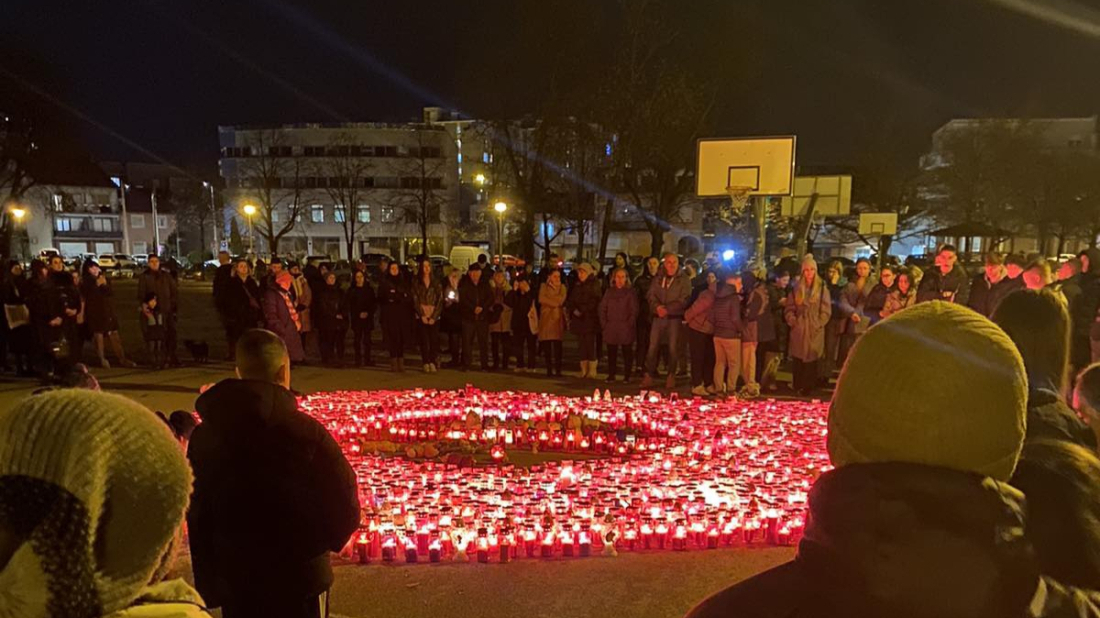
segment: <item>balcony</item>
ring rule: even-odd
[[[122,232],[118,214],[87,215],[74,213],[57,213],[54,218],[53,229],[55,238],[104,239],[122,239]]]

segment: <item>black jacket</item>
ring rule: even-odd
[[[584,283],[579,281],[569,289],[565,306],[571,331],[578,335],[595,333],[600,329],[598,308],[601,300],[601,287],[593,274]]]
[[[197,588],[212,608],[234,599],[247,603],[248,599],[301,599],[328,590],[333,580],[328,552],[340,550],[358,527],[360,514],[355,474],[333,438],[320,423],[298,410],[294,394],[280,386],[265,382],[231,379],[222,381],[199,397],[195,406],[203,422],[193,432],[187,454],[196,477],[188,521],[194,575]]]
[[[957,263],[947,275],[943,275],[939,268],[934,266],[925,272],[920,284],[917,295],[917,302],[925,302],[935,300],[941,300],[963,305],[967,304],[969,292],[969,282],[965,270]]]
[[[1037,608],[1036,616],[1097,616],[1097,595],[1066,588],[1041,575],[1025,534],[1023,495],[1008,485],[966,473],[920,465],[895,463],[851,465],[823,474],[811,489],[809,522],[795,560],[715,594],[689,613],[689,618],[772,617],[948,618],[1025,616],[1038,590],[1045,590],[1045,599]]]
[[[1095,434],[1077,415],[1058,394],[1050,390],[1040,388],[1030,390],[1027,409],[1027,429],[1026,440],[1031,441],[1043,439],[1061,440],[1073,443],[1086,448],[1091,452],[1095,452],[1097,447]]]
[[[529,313],[532,306],[535,303],[537,294],[531,290],[526,293],[521,293],[519,290],[515,289],[506,294],[505,300],[505,304],[512,309],[510,327],[513,334],[523,334],[532,335],[530,326]]]
[[[355,329],[361,329],[372,330],[374,321],[374,314],[376,310],[376,300],[374,290],[368,280],[361,289],[353,284],[346,292],[346,304],[351,326]],[[360,317],[363,312],[369,315],[365,318]]]
[[[476,286],[468,276],[464,276],[460,282],[458,291],[461,316],[463,322],[488,321],[490,310],[495,301],[493,290],[487,283],[486,279],[482,278]],[[478,306],[483,310],[480,314],[474,312]]]
[[[220,292],[224,306],[223,315],[227,322],[235,324],[240,328],[254,328],[262,319],[262,291],[256,279],[249,277],[243,280],[237,276],[233,276],[224,282]]]
[[[413,312],[412,298],[408,285],[402,275],[393,276],[388,274],[383,276],[379,284],[377,295],[381,315],[380,320],[382,328],[404,328],[407,323],[411,323]]]
[[[1072,278],[1073,298],[1068,297],[1071,322],[1071,364],[1075,373],[1089,364],[1091,360],[1090,343],[1090,332],[1100,310],[1100,249],[1090,249],[1085,252],[1089,259],[1089,269]]]
[[[322,330],[333,331],[346,330],[349,324],[348,313],[345,303],[345,298],[338,286],[322,283],[321,287],[313,289],[313,301],[311,307],[311,315],[314,327]]]
[[[233,264],[224,264],[218,266],[213,281],[213,296],[216,310],[223,316],[227,316],[233,309],[227,293],[229,285],[234,277]]]
[[[983,272],[975,277],[970,287],[968,306],[975,311],[986,317],[991,317],[1002,300],[1012,292],[1020,289],[1016,283],[1005,277],[995,284],[990,284]]]
[[[885,306],[886,300],[893,288],[886,286],[880,282],[872,288],[868,295],[864,305],[864,313],[867,317],[872,325],[877,323],[882,320],[881,313]]]

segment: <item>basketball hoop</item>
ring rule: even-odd
[[[738,213],[742,211],[748,203],[754,188],[749,186],[731,186],[727,188],[727,192],[730,198],[733,211]]]

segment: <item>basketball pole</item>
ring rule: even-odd
[[[756,220],[757,231],[756,240],[755,261],[754,263],[757,268],[763,268],[767,266],[766,261],[766,211],[767,197],[763,196],[752,196],[751,198],[754,202],[754,213]]]

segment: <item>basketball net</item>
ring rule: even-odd
[[[750,200],[752,188],[745,186],[729,186],[727,191],[731,201],[732,208],[734,212],[742,212]]]

